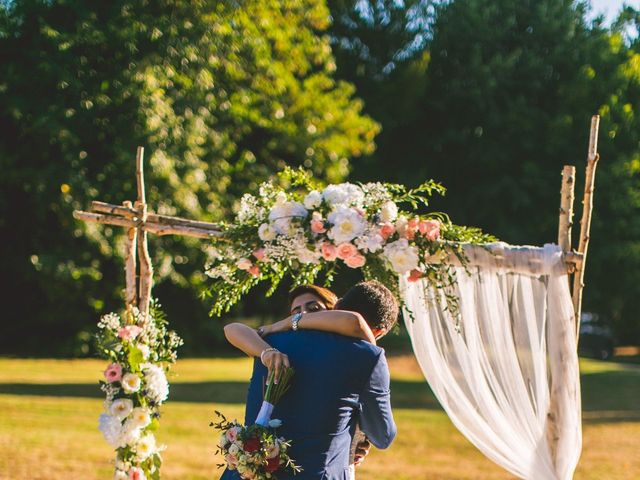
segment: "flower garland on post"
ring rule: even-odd
[[[414,212],[420,207],[427,207],[432,193],[444,195],[445,187],[431,180],[413,189],[396,184],[380,183],[322,185],[302,169],[296,170],[287,168],[273,180],[260,185],[258,195],[244,194],[234,223],[222,225],[225,244],[216,243],[212,261],[206,266],[206,274],[214,280],[205,293],[215,300],[210,314],[218,315],[230,309],[247,292],[261,281],[271,281],[271,286],[266,295],[271,295],[285,276],[291,276],[294,285],[313,283],[320,274],[324,275],[324,285],[330,285],[337,270],[341,265],[355,269],[362,269],[365,279],[376,279],[398,293],[398,275],[405,276],[410,282],[425,278],[430,284],[444,292],[449,309],[457,309],[456,297],[451,288],[456,281],[448,260],[451,253],[464,265],[466,261],[462,249],[462,243],[482,244],[496,239],[475,228],[454,225],[445,213],[431,212],[419,215]]]
[[[97,344],[100,354],[111,362],[104,371],[105,379],[100,381],[101,389],[106,395],[104,410],[99,419],[99,428],[106,440],[116,451],[114,480],[156,480],[160,478],[161,452],[165,447],[157,445],[153,431],[158,429],[160,413],[159,407],[168,398],[169,386],[166,375],[176,358],[176,350],[184,342],[175,332],[167,330],[167,321],[158,304],[152,301],[149,314],[143,314],[135,307],[131,307],[122,315],[111,313],[102,316],[98,324]]]

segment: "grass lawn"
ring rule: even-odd
[[[113,453],[97,429],[97,418],[102,408],[102,395],[96,383],[106,363],[95,360],[0,359],[0,479],[57,480],[76,478],[86,480],[111,478]],[[358,473],[359,479],[392,480],[424,479],[435,480],[457,480],[506,479],[514,478],[486,459],[456,430],[435,401],[412,356],[392,357],[390,364],[393,379],[392,396],[400,435],[388,451],[373,451]],[[172,382],[170,401],[163,408],[163,419],[158,438],[169,446],[164,455],[163,478],[184,480],[217,479],[219,475],[213,454],[215,437],[208,425],[215,409],[221,410],[230,418],[243,418],[243,402],[251,365],[249,359],[185,359],[178,362]],[[575,479],[591,480],[640,479],[640,370],[639,366],[581,360],[583,395],[584,425],[584,449]]]

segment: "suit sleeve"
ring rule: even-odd
[[[360,426],[371,442],[376,448],[383,449],[388,448],[391,444],[396,436],[397,430],[392,411],[390,401],[390,378],[388,366],[384,352],[381,352],[374,367],[370,377],[361,394],[360,399],[362,407],[362,412],[360,418]]]

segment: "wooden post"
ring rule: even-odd
[[[575,166],[564,166],[562,173],[561,200],[559,219],[558,240],[558,244],[561,248],[564,253],[571,252],[571,234],[573,222],[573,208],[574,198],[575,176]]]
[[[576,321],[576,338],[579,337],[580,320],[582,299],[582,293],[584,286],[584,272],[589,241],[590,228],[593,205],[593,194],[595,187],[595,175],[597,163],[599,159],[599,155],[597,152],[597,141],[600,116],[594,115],[591,120],[591,124],[587,162],[582,214],[578,252],[582,255],[582,263],[578,265],[574,276],[573,293],[572,295]]]
[[[128,228],[126,232],[125,243],[125,279],[126,283],[125,296],[125,304],[128,311],[137,304],[136,254],[137,238],[137,229],[135,228]],[[133,208],[132,203],[128,201],[123,202],[123,206],[127,208]]]
[[[138,199],[135,206],[138,213],[138,233],[137,237],[138,253],[140,264],[139,299],[138,307],[144,318],[148,312],[151,294],[153,271],[147,244],[147,233],[144,227],[147,217],[147,209],[144,179],[143,163],[144,153],[144,148],[139,146],[137,150],[136,163],[136,173],[138,193]]]

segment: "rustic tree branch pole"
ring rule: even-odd
[[[127,310],[129,310],[137,304],[137,288],[136,263],[137,229],[134,227],[127,229],[125,239],[125,279],[126,283],[125,296],[125,302]],[[132,205],[130,201],[126,201],[122,204],[127,208],[132,208]]]
[[[579,338],[580,319],[582,300],[582,294],[584,286],[584,272],[588,247],[592,213],[593,207],[593,193],[595,189],[595,176],[597,163],[599,159],[599,155],[597,152],[597,144],[600,116],[594,115],[591,120],[591,124],[584,191],[583,204],[578,253],[582,254],[582,262],[577,268],[574,276],[573,293],[572,295],[576,321],[576,337]]]
[[[562,248],[563,252],[567,252],[571,251],[571,233],[573,222],[573,209],[574,197],[575,175],[576,170],[574,166],[564,166],[562,173],[561,200],[558,235],[558,245]]]
[[[143,147],[138,147],[136,159],[136,173],[138,193],[138,199],[136,203],[136,208],[138,212],[138,232],[137,236],[138,254],[140,265],[139,292],[139,300],[138,307],[144,316],[148,313],[151,294],[153,271],[147,243],[147,232],[145,229],[145,223],[147,219],[147,209],[144,179],[143,163],[144,155],[144,151]]]

